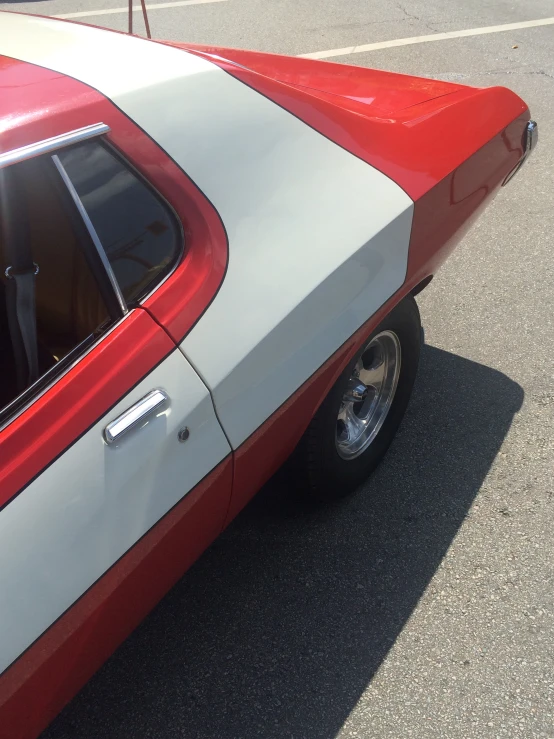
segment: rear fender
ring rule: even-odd
[[[214,47],[172,44],[208,59],[233,76],[275,102],[339,145],[390,177],[415,201],[431,190],[517,119],[516,152],[503,148],[513,166],[513,156],[522,156],[521,138],[529,115],[526,104],[510,90],[500,87],[483,89],[332,63]],[[510,132],[510,147],[514,141]]]

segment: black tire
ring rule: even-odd
[[[374,336],[384,331],[394,332],[400,341],[401,361],[397,386],[391,405],[383,423],[376,436],[364,452],[350,460],[340,457],[336,447],[337,418],[346,387],[362,351],[349,363],[321,405],[304,435],[294,455],[294,469],[303,494],[313,501],[326,502],[345,497],[359,487],[381,462],[399,427],[408,405],[416,377],[422,341],[422,331],[419,311],[414,298],[410,296],[395,307],[364,343],[364,350]]]

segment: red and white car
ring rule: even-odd
[[[406,409],[417,369],[422,334],[414,295],[426,286],[474,218],[521,165],[537,138],[525,102],[505,88],[482,89],[347,66],[246,51],[156,42],[78,24],[0,12],[0,343],[0,737],[34,738],[291,454],[304,492],[320,501],[343,495],[357,487],[383,457]]]

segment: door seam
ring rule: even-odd
[[[227,520],[232,501],[235,484],[235,469],[236,459],[235,450],[232,445],[229,437],[221,421],[214,399],[213,394],[205,379],[202,374],[186,354],[167,329],[145,305],[136,306],[137,308],[145,311],[152,319],[166,334],[177,349],[188,363],[204,385],[209,395],[214,413],[216,419],[229,446],[232,459],[232,479],[231,492],[223,525],[221,531],[225,528],[225,523]]]

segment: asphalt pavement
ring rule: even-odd
[[[273,479],[53,723],[40,739],[347,739],[393,739],[554,738],[554,584],[552,512],[554,504],[554,25],[542,25],[337,55],[332,60],[481,86],[508,85],[525,99],[539,124],[540,142],[529,163],[499,195],[419,300],[427,341],[415,394],[402,429],[379,471],[358,494],[340,505],[315,511],[301,507],[281,478]],[[219,0],[149,11],[153,36],[300,55],[439,33],[512,24],[554,16],[550,0],[406,0],[402,3],[379,0]],[[0,2],[0,7],[49,15],[124,7],[122,0],[39,0],[35,2]],[[84,22],[124,29],[125,13],[82,17]]]

